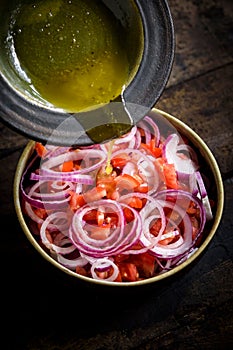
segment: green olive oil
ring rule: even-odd
[[[108,103],[120,95],[124,86],[129,78],[129,64],[124,41],[124,29],[120,22],[106,6],[99,0],[43,0],[41,1],[29,1],[22,4],[13,12],[9,34],[13,40],[9,40],[13,48],[17,60],[13,60],[13,64],[19,66],[35,91],[46,101],[50,104],[69,112],[77,112],[96,107],[100,104]]]

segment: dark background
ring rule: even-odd
[[[0,211],[1,233],[0,253],[1,263],[1,315],[0,340],[2,349],[74,350],[133,349],[141,350],[154,349],[183,349],[188,350],[205,349],[231,349],[233,345],[233,229],[232,221],[233,201],[233,103],[232,98],[233,82],[233,2],[229,0],[169,0],[175,28],[176,44],[175,60],[169,81],[156,107],[177,117],[186,123],[202,137],[212,151],[219,165],[224,182],[225,200],[223,217],[214,237],[200,258],[179,274],[158,284],[141,288],[106,289],[88,286],[58,272],[44,260],[29,243],[18,223],[14,209],[12,187],[17,162],[24,147],[28,140],[0,124]]]

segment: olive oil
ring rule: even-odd
[[[109,144],[109,148],[107,154],[107,159],[105,168],[105,172],[108,176],[109,175],[112,173],[113,169],[112,165],[111,164],[111,159],[113,148],[115,141],[116,140],[111,140]]]
[[[125,123],[108,123],[103,126],[101,126],[95,127],[86,131],[87,134],[94,143],[101,143],[104,141],[109,140],[113,138],[117,138],[127,133],[132,127],[133,126]]]
[[[9,51],[14,53],[12,63],[17,71],[20,66],[21,75],[45,101],[54,106],[69,112],[77,112],[86,110],[111,101],[120,96],[124,86],[129,78],[129,63],[124,40],[124,28],[110,10],[99,0],[43,0],[39,1],[28,1],[18,6],[12,15],[7,43],[12,46]]]

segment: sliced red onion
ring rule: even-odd
[[[92,149],[88,149],[84,150],[75,149],[67,153],[59,155],[55,157],[49,159],[41,163],[40,170],[40,175],[49,174],[53,174],[57,172],[52,168],[57,167],[70,160],[75,161],[82,160],[81,166],[82,165],[80,169],[75,171],[66,172],[66,176],[70,175],[73,176],[76,174],[90,173],[90,172],[99,168],[106,160],[106,153],[101,150]]]
[[[31,205],[29,203],[25,202],[25,210],[28,216],[36,223],[40,226],[42,225],[45,219],[44,219],[37,215],[35,211],[33,210]],[[47,227],[50,232],[57,231],[57,226],[49,223]]]
[[[166,221],[165,215],[163,209],[159,203],[151,196],[144,193],[139,193],[135,192],[133,196],[141,199],[146,199],[147,202],[145,206],[140,210],[139,215],[143,223],[142,230],[140,237],[140,241],[143,247],[138,249],[133,249],[125,251],[124,254],[138,254],[146,252],[157,242],[165,229]],[[151,221],[156,219],[161,218],[161,228],[158,237],[152,237],[149,231],[149,225]],[[127,194],[120,197],[119,201],[128,204],[132,198],[131,194]]]
[[[149,144],[151,140],[152,136],[150,131],[144,120],[143,120],[139,122],[138,125],[141,129],[143,129],[144,132],[145,142],[143,143],[148,144]]]
[[[197,183],[197,184],[199,191],[200,195],[202,199],[206,197],[207,196],[207,192],[205,186],[205,185],[200,172],[198,171],[195,172],[195,176]]]
[[[186,154],[187,156],[187,157],[191,158],[195,165],[196,164],[198,167],[198,158],[196,153],[193,148],[189,145],[184,143],[177,145],[177,152],[182,154]]]
[[[94,180],[92,176],[91,175],[83,174],[76,174],[72,173],[72,174],[64,172],[56,172],[53,174],[48,174],[40,175],[42,174],[31,173],[30,178],[31,180],[42,181],[68,181],[74,183],[78,183],[82,184],[91,185],[94,183]]]
[[[135,142],[134,149],[139,149],[141,144],[141,134],[138,129],[135,134]]]
[[[164,143],[163,148],[163,155],[165,159],[166,159],[168,164],[174,164],[176,171],[181,173],[190,174],[194,173],[198,168],[200,166],[196,163],[195,162],[196,158],[195,156],[192,160],[192,157],[195,153],[194,152],[190,153],[189,152],[189,156],[180,153],[181,148],[179,144],[180,140],[179,136],[176,134],[172,134],[170,135],[169,135]],[[189,151],[192,148],[188,148]]]
[[[164,246],[158,243],[155,246],[154,244],[153,248],[149,251],[157,255],[158,257],[163,258],[168,258],[170,259],[179,256],[183,254],[191,248],[193,244],[192,237],[192,225],[189,217],[187,213],[179,207],[176,204],[175,206],[171,205],[166,201],[160,201],[160,203],[164,208],[167,207],[174,210],[174,211],[179,212],[178,213],[182,219],[183,225],[184,225],[183,236],[183,240],[179,243],[181,243],[178,247],[177,245],[173,246],[169,244]]]
[[[142,227],[141,220],[136,210],[122,203],[121,204],[111,200],[100,200],[100,201],[85,205],[74,214],[69,233],[71,239],[73,243],[82,253],[98,258],[110,256],[115,254],[119,254],[130,247],[137,242],[140,236]],[[91,238],[85,228],[85,223],[84,219],[85,214],[94,209],[97,209],[105,205],[105,213],[113,213],[117,215],[118,219],[118,223],[117,227],[111,229],[110,235],[103,239],[97,239]],[[134,220],[130,223],[126,224],[124,219],[123,208],[126,207],[131,210],[134,216]]]
[[[119,156],[122,154],[126,154],[129,156],[131,164],[135,164],[135,170],[137,170],[136,174],[142,178],[148,185],[149,189],[148,194],[153,193],[157,190],[159,183],[159,177],[152,160],[145,154],[140,150],[134,150],[127,148],[129,149],[119,150],[117,151],[112,154],[112,158]]]
[[[149,116],[145,116],[143,120],[147,122],[152,128],[152,134],[155,138],[155,146],[157,147],[159,146],[160,138],[160,132],[158,127],[154,120],[150,117]]]
[[[88,261],[84,258],[80,257],[80,256],[74,259],[70,259],[66,258],[62,255],[61,254],[57,254],[57,261],[64,266],[70,269],[75,271],[76,267],[83,267],[87,265],[88,263]]]
[[[42,186],[47,182],[45,181],[39,181],[33,185],[30,189],[28,193],[21,187],[21,191],[23,199],[31,205],[37,208],[50,210],[51,209],[57,209],[65,207],[68,204],[69,200],[69,191],[73,189],[73,185],[69,182],[67,189],[59,192],[49,193],[45,193],[43,189],[41,192],[38,192],[38,189],[42,189]]]
[[[70,253],[74,251],[76,248],[68,238],[68,233],[69,223],[67,219],[67,213],[63,212],[57,212],[50,214],[44,221],[40,229],[40,236],[43,244],[50,250],[59,254],[65,255]],[[58,236],[61,238],[55,237],[57,238],[52,244],[49,240],[47,236],[47,232],[48,226],[52,221],[53,225],[57,227],[57,231],[63,234],[61,235],[63,236]],[[63,246],[67,244],[67,246]]]
[[[148,116],[146,116],[138,123],[138,127],[142,129],[143,129],[145,135],[145,139],[144,143],[147,144],[149,144],[153,136],[155,140],[155,147],[158,147],[160,140],[160,132],[158,127],[154,120]]]
[[[198,249],[197,247],[192,247],[187,253],[181,256],[176,257],[178,258],[171,259],[171,266],[172,268],[177,266],[184,262],[194,254]]]
[[[135,163],[134,162],[128,161],[125,166],[124,166],[122,170],[122,174],[128,174],[132,176],[137,173],[137,167]]]
[[[116,264],[111,260],[107,258],[101,258],[103,259],[98,259],[94,262],[93,263],[91,267],[91,273],[93,278],[99,280],[103,280],[103,279],[102,277],[101,279],[95,271],[96,270],[100,270],[104,268],[106,271],[106,267],[108,269],[110,269],[111,266],[113,268],[113,272],[109,277],[105,278],[104,279],[105,281],[115,281],[118,276],[119,272],[119,270]]]
[[[206,214],[202,203],[200,199],[195,196],[191,193],[187,192],[188,191],[178,190],[169,189],[167,190],[161,191],[156,194],[155,194],[154,198],[157,200],[162,200],[167,203],[168,203],[168,199],[166,198],[173,198],[173,201],[170,203],[175,203],[175,204],[180,206],[181,208],[187,210],[189,206],[190,201],[194,202],[197,207],[199,210],[199,217],[200,215],[199,221],[200,219],[199,226],[199,230],[195,239],[195,242],[199,237],[200,235],[203,231],[206,221]],[[183,205],[186,201],[187,205],[185,209]]]
[[[202,222],[205,223],[205,214],[203,210],[203,206],[199,198],[198,198],[191,193],[187,192],[189,191],[170,189],[165,190],[161,191],[154,195],[155,200],[160,199],[166,200],[167,197],[171,197],[175,199],[178,201],[186,198],[187,204],[188,202],[189,201],[193,201],[197,206],[200,210],[200,217]],[[204,228],[202,227],[201,227],[202,229]]]
[[[52,145],[47,145],[46,143],[46,148],[47,152],[46,154],[46,158],[51,158],[59,155],[62,154],[69,152],[71,148],[69,147],[56,146]]]
[[[142,213],[143,217],[143,233],[140,239],[143,246],[148,247],[148,249],[159,257],[166,258],[171,258],[181,254],[185,251],[191,246],[192,240],[192,226],[190,221],[186,212],[177,206],[172,206],[166,201],[157,200],[157,198],[153,201],[155,202],[151,201],[149,205],[147,205],[143,208],[144,212]],[[165,239],[164,235],[164,231],[166,227],[166,219],[164,211],[166,207],[170,208],[177,211],[184,221],[185,227],[187,231],[186,244],[181,248],[176,246],[183,244],[183,240],[178,241],[173,245],[166,245],[166,246],[159,244],[159,240]],[[150,223],[156,219],[161,219],[161,227],[156,237],[150,233]]]
[[[117,145],[128,142],[131,142],[134,137],[137,130],[137,127],[135,126],[133,126],[130,131],[131,132],[129,132],[125,135],[115,140],[114,144]]]
[[[203,205],[205,209],[206,214],[206,218],[208,221],[213,219],[213,215],[209,199],[206,188],[202,177],[200,172],[198,171],[196,171],[195,174],[198,187],[201,200],[202,200]]]

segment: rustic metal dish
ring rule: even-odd
[[[185,269],[185,268],[196,261],[207,248],[210,242],[213,238],[220,223],[223,211],[224,199],[224,193],[223,184],[220,171],[217,163],[213,155],[208,147],[202,139],[188,126],[178,119],[169,114],[157,109],[152,109],[150,114],[164,118],[173,126],[177,129],[180,134],[188,138],[193,145],[198,151],[203,159],[205,164],[209,170],[208,176],[209,175],[214,189],[213,198],[216,204],[213,214],[213,219],[208,225],[202,242],[197,250],[185,261],[171,270],[151,278],[135,282],[110,282],[102,280],[94,280],[90,278],[79,275],[60,264],[49,255],[45,251],[38,243],[27,225],[24,216],[22,212],[20,194],[20,184],[21,178],[33,150],[34,142],[30,141],[24,150],[21,156],[17,166],[14,182],[14,203],[19,222],[25,235],[32,245],[46,261],[54,266],[63,273],[72,277],[72,279],[77,279],[88,283],[113,287],[117,286],[124,287],[132,287],[146,285],[158,282],[172,276]]]
[[[168,80],[172,67],[174,55],[174,32],[172,19],[167,1],[163,0],[158,1],[150,0],[137,0],[133,2],[137,9],[139,19],[135,17],[135,13],[132,9],[132,2],[123,0],[111,2],[112,10],[117,12],[117,16],[121,19],[124,26],[128,26],[129,38],[123,40],[130,40],[129,51],[135,53],[134,57],[141,57],[132,63],[132,70],[136,70],[123,93],[124,101],[135,123],[144,116],[146,112],[152,108],[159,98]],[[45,142],[59,145],[61,144],[68,145],[74,140],[76,135],[82,133],[77,142],[81,145],[93,144],[93,142],[86,133],[85,121],[90,118],[94,122],[96,114],[78,113],[74,115],[52,106],[48,106],[45,101],[35,96],[31,88],[25,85],[12,69],[6,49],[6,33],[9,23],[9,16],[10,10],[18,1],[2,1],[0,5],[0,107],[0,117],[4,123],[30,139]],[[135,29],[135,20],[140,20],[143,30],[143,43],[138,43],[138,33]],[[141,113],[130,106],[143,106]],[[106,124],[108,120],[108,112],[101,108],[100,114],[106,113]],[[64,120],[71,121],[64,124]],[[62,128],[58,128],[62,124]]]

